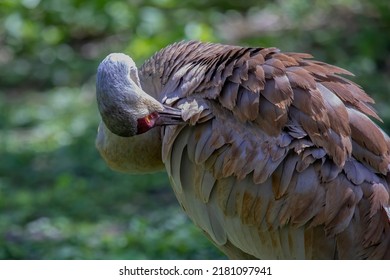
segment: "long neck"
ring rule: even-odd
[[[102,121],[99,126],[98,133],[96,140],[96,146],[101,155],[112,169],[119,171],[131,173],[148,173],[160,171],[164,169],[161,157],[161,139],[160,128],[155,128],[143,134],[132,137],[121,137],[114,134],[109,131]]]

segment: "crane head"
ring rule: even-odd
[[[104,123],[111,132],[119,136],[128,137],[140,134],[146,132],[156,126],[171,125],[183,123],[180,110],[163,105],[158,101],[143,91],[140,84],[137,68],[133,60],[127,55],[120,53],[111,53],[100,64],[97,71],[96,89],[96,93],[98,108]]]

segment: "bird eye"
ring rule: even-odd
[[[148,115],[144,118],[146,124],[150,126],[151,125],[154,118],[152,115],[152,114]]]
[[[155,126],[156,120],[158,117],[158,113],[154,112],[142,118],[139,118],[137,121],[137,134],[140,134],[145,132],[149,130]]]

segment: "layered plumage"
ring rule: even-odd
[[[370,105],[374,102],[359,86],[343,77],[350,72],[312,59],[310,55],[298,53],[284,53],[274,48],[250,48],[198,42],[180,42],[163,49],[145,62],[138,72],[142,89],[166,106],[180,109],[186,124],[165,126],[161,130],[161,156],[177,199],[192,221],[201,228],[214,243],[231,258],[290,259],[350,259],[363,258],[376,259],[390,259],[390,225],[389,186],[390,142],[388,137],[370,118],[380,119]],[[103,157],[111,147],[99,148]]]

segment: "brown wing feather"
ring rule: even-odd
[[[338,74],[349,75],[349,72],[335,66],[312,60],[310,54],[282,53],[276,48],[248,48],[196,42],[181,42],[168,47],[155,55],[140,69],[141,81],[145,87],[154,89],[153,94],[168,105],[181,108],[190,125],[166,127],[163,131],[163,158],[178,200],[194,222],[204,230],[212,241],[232,258],[390,258],[389,185],[390,144],[388,136],[366,116],[380,119],[370,105],[374,102],[359,86]]]

